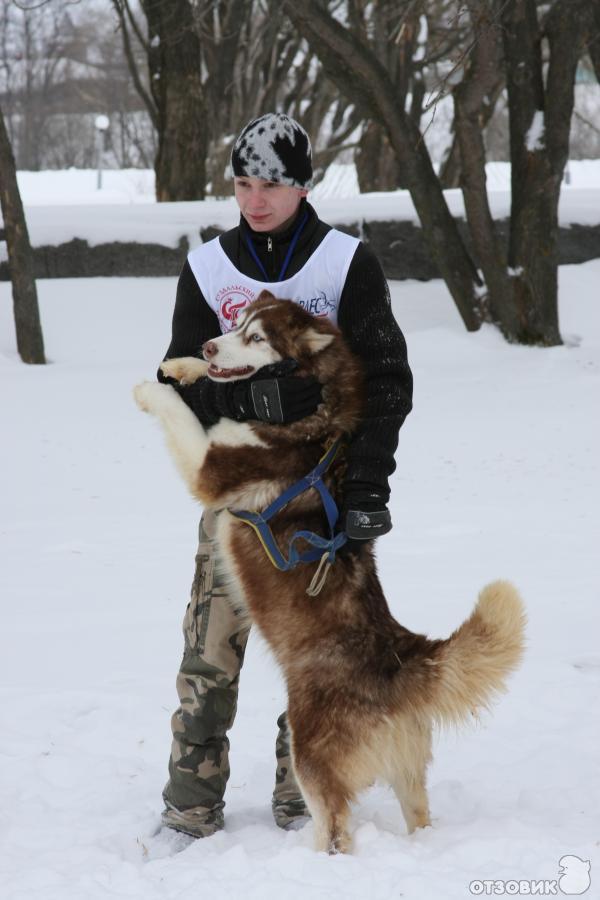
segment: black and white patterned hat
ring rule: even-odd
[[[269,113],[253,120],[245,126],[234,144],[231,161],[234,176],[254,177],[302,189],[310,189],[312,177],[312,166],[311,145],[308,135],[298,122],[284,114]]]

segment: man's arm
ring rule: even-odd
[[[344,486],[344,515],[352,508],[368,512],[384,509],[389,500],[389,477],[395,469],[394,453],[397,447],[399,430],[412,407],[412,374],[408,364],[405,340],[392,312],[388,286],[377,257],[362,243],[358,248],[351,263],[340,302],[338,324],[350,348],[363,362],[366,381],[366,401],[363,419],[347,450],[348,466]]]

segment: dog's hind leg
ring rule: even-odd
[[[416,828],[423,828],[431,825],[427,793],[425,783],[425,772],[418,773],[405,771],[396,773],[392,786],[401,806],[409,834],[413,833]]]
[[[394,731],[390,736],[390,751],[388,757],[391,763],[384,776],[390,783],[400,803],[409,835],[417,828],[423,828],[431,824],[426,783],[427,768],[432,758],[431,750],[432,734],[430,721],[407,716],[396,718]]]
[[[324,851],[331,855],[339,853],[349,853],[352,849],[352,839],[347,829],[350,816],[350,802],[352,798],[334,773],[318,765],[314,759],[310,759],[310,767],[297,761],[295,756],[294,765],[297,782],[314,823],[314,832],[315,850]]]

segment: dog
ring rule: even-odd
[[[264,292],[239,317],[236,329],[205,344],[203,361],[192,357],[163,362],[162,372],[184,385],[206,375],[215,380],[250,378],[263,367],[293,358],[299,375],[314,376],[321,382],[323,401],[313,415],[287,426],[225,419],[206,430],[170,384],[145,382],[134,389],[137,406],[158,418],[175,461],[191,493],[203,506],[217,510],[217,534],[225,563],[238,590],[235,602],[245,609],[272,649],[286,680],[292,759],[297,780],[315,825],[315,849],[331,853],[350,852],[349,807],[359,793],[378,779],[390,783],[400,803],[409,833],[431,824],[425,778],[431,755],[432,726],[464,723],[506,688],[506,677],[519,665],[524,645],[525,612],[517,590],[506,580],[485,586],[470,617],[447,640],[433,640],[404,628],[391,615],[376,570],[371,541],[355,553],[338,555],[319,594],[307,596],[307,586],[315,567],[305,563],[283,572],[273,566],[252,528],[227,510],[262,510],[317,464],[326,443],[353,432],[360,420],[364,394],[361,367],[334,325],[324,318],[314,318],[296,304]],[[273,520],[272,531],[280,548],[286,547],[300,529],[323,533],[326,522],[318,492],[310,489],[287,504]],[[333,496],[339,495],[344,469],[344,458],[337,458],[324,478]]]

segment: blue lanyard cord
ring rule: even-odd
[[[291,240],[283,263],[276,281],[278,282],[282,281],[286,272],[297,243],[301,232],[308,218],[308,214],[306,211],[303,217],[296,229]],[[246,240],[248,248],[255,262],[262,272],[267,283],[272,283],[258,254],[251,237],[246,234]]]

